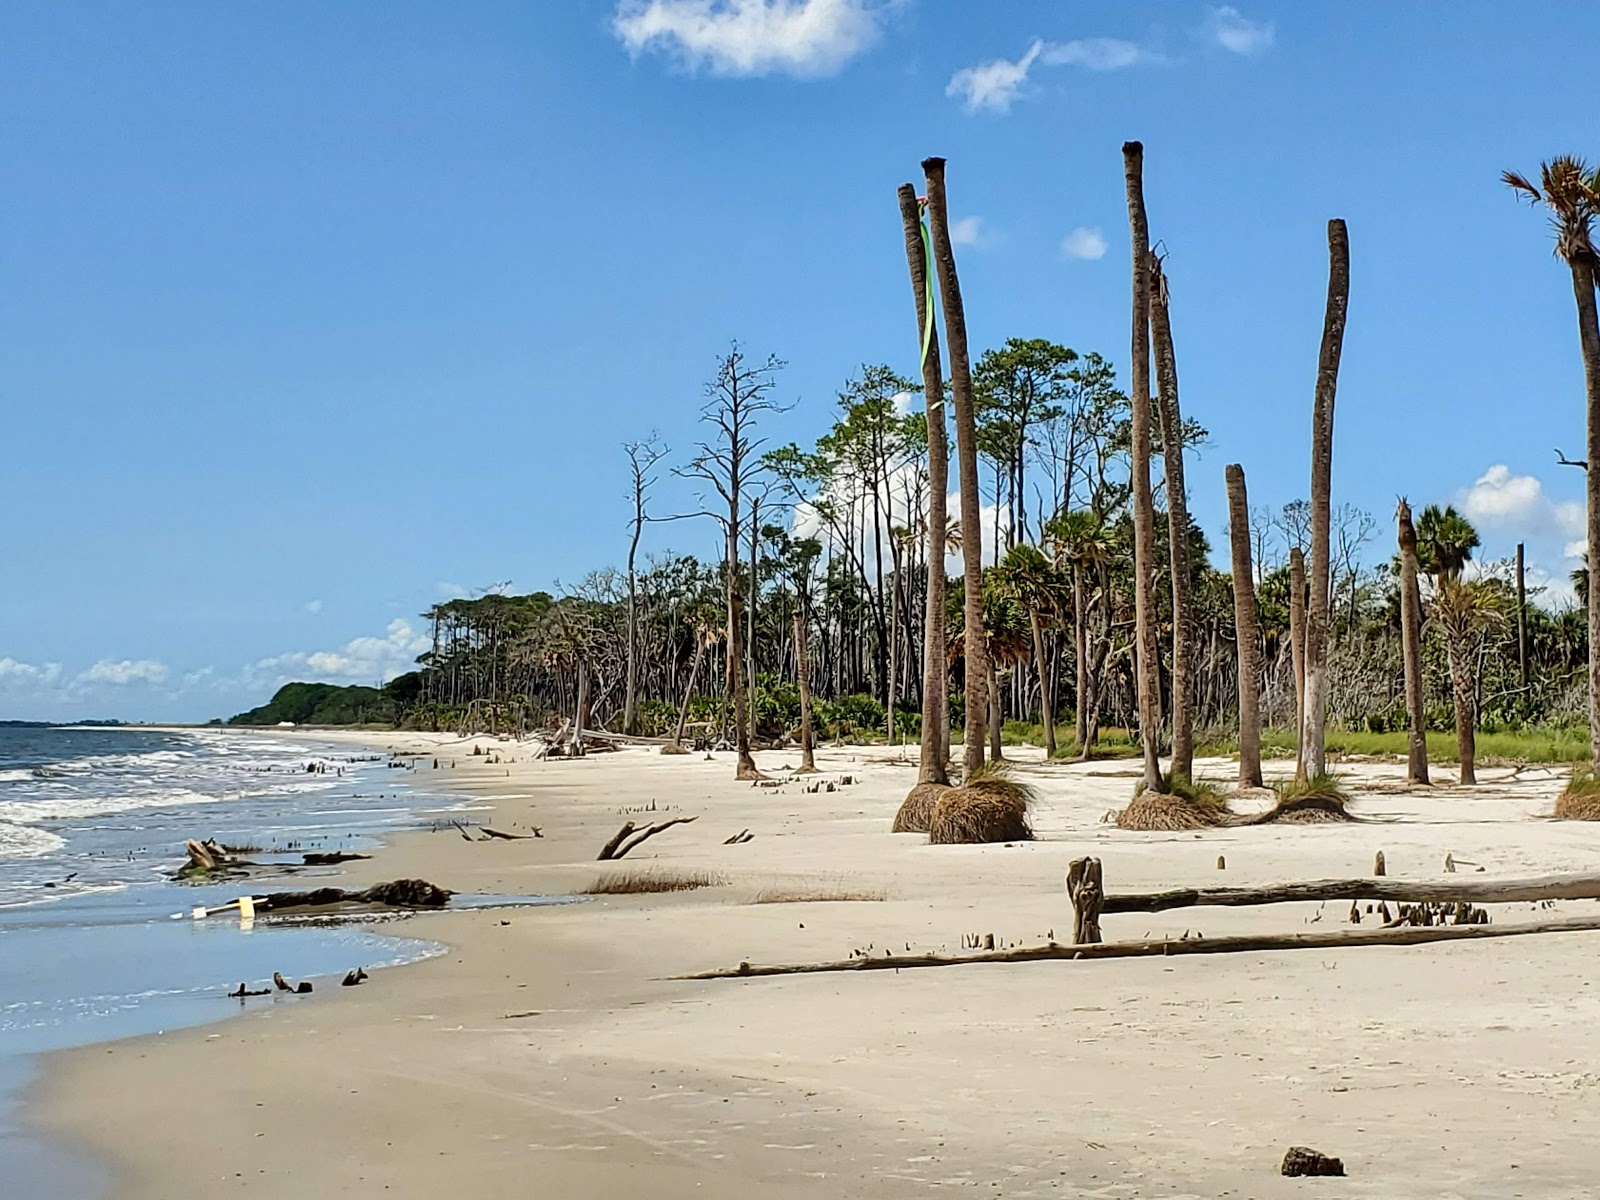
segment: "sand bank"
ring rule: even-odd
[[[1554,774],[1487,771],[1479,788],[1404,792],[1398,767],[1347,766],[1364,824],[1235,828],[1198,834],[1128,834],[1101,822],[1132,793],[1134,764],[1024,765],[1042,795],[1033,844],[939,848],[887,829],[916,769],[893,751],[823,750],[824,779],[856,778],[833,792],[735,784],[730,758],[664,757],[642,748],[573,762],[531,762],[529,747],[493,744],[499,763],[446,736],[399,734],[352,739],[427,753],[417,781],[471,794],[503,829],[543,828],[540,840],[465,842],[453,831],[405,835],[350,875],[358,882],[415,874],[465,892],[568,893],[622,869],[708,871],[719,886],[536,910],[445,913],[401,924],[402,931],[447,942],[452,954],[215,1027],[55,1055],[33,1097],[39,1125],[91,1149],[118,1180],[115,1196],[140,1200],[192,1192],[261,1196],[900,1197],[963,1189],[994,1196],[1301,1196],[1311,1188],[1362,1197],[1588,1196],[1600,1114],[1600,985],[1591,983],[1600,934],[1564,934],[1475,944],[1090,962],[1057,962],[688,983],[667,977],[746,961],[794,961],[960,947],[964,935],[993,933],[1001,944],[1070,936],[1062,879],[1068,860],[1089,851],[1104,860],[1108,890],[1363,875],[1382,848],[1391,876],[1440,877],[1446,854],[1498,877],[1600,867],[1600,827],[1542,820],[1561,784]],[[1105,937],[1300,929],[1344,921],[1348,904],[1108,915]],[[699,815],[613,865],[593,860],[622,822],[652,804],[659,815]],[[1291,1143],[1342,1156],[1351,1175],[1343,1182],[1282,1180],[1275,1168]],[[1554,915],[1593,915],[1593,902],[1557,904]],[[755,903],[835,892],[857,899]],[[760,765],[773,772],[795,756],[769,752]],[[1528,905],[1495,919],[1529,920]]]

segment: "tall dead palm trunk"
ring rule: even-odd
[[[1030,631],[1036,671],[1038,675],[1043,729],[1043,740],[1047,758],[1054,759],[1057,747],[1054,731],[1054,716],[1049,666],[1045,649],[1041,617],[1037,608],[1029,606]]]
[[[1397,506],[1398,541],[1401,567],[1400,600],[1406,707],[1408,720],[1408,783],[1428,785],[1429,779],[1421,652],[1422,630],[1422,610],[1417,553],[1417,538],[1408,502],[1402,497]]]
[[[1240,464],[1225,467],[1228,502],[1238,671],[1239,724],[1239,782],[1241,787],[1263,787],[1260,742],[1259,623],[1251,557],[1248,501],[1245,475]]]
[[[1171,678],[1173,726],[1170,774],[1190,778],[1193,764],[1193,633],[1187,499],[1184,478],[1182,421],[1174,347],[1169,317],[1167,285],[1159,256],[1152,251],[1149,256],[1150,316],[1159,396],[1158,411],[1163,444],[1169,528],[1169,558],[1173,612],[1173,648]]]
[[[815,773],[813,723],[808,654],[807,624],[803,601],[797,600],[793,618],[796,662],[796,673],[800,707],[801,765],[798,773]]]
[[[923,661],[922,730],[918,783],[948,784],[947,659],[945,625],[945,561],[948,524],[948,438],[938,336],[933,317],[933,281],[929,271],[931,241],[925,245],[920,209],[912,184],[902,184],[898,192],[919,335],[925,344],[922,366],[927,433],[929,495],[926,536],[926,580]]]
[[[1502,173],[1504,183],[1550,209],[1557,234],[1557,254],[1568,264],[1572,278],[1585,376],[1587,419],[1587,561],[1593,571],[1600,562],[1600,317],[1595,296],[1600,285],[1600,257],[1593,240],[1593,222],[1600,213],[1600,172],[1574,156],[1561,156],[1542,165],[1539,187],[1515,172]],[[1589,663],[1589,701],[1592,756],[1600,763],[1600,588],[1590,588],[1587,598]]]
[[[927,206],[935,265],[941,293],[947,337],[957,442],[965,592],[964,635],[965,657],[965,707],[964,768],[969,774],[983,765],[988,701],[988,661],[982,605],[982,553],[981,506],[972,382],[962,300],[949,233],[945,183],[945,159],[932,156],[922,162],[927,184]]]
[[[1289,552],[1289,580],[1290,592],[1289,609],[1291,661],[1295,697],[1296,759],[1296,778],[1304,778],[1305,725],[1306,587],[1306,574],[1303,551],[1296,545]]]
[[[1074,618],[1075,700],[1075,738],[1081,752],[1086,752],[1088,745],[1088,694],[1089,690],[1088,625],[1083,564],[1075,562],[1072,566],[1072,581]]]
[[[1150,288],[1148,224],[1142,185],[1143,144],[1132,141],[1124,143],[1125,179],[1132,245],[1131,430],[1131,475],[1133,508],[1136,635],[1136,691],[1144,763],[1143,784],[1146,791],[1158,793],[1166,791],[1159,760],[1160,716],[1159,670],[1153,577],[1155,550],[1153,503],[1150,480]]]
[[[1325,733],[1327,695],[1330,594],[1330,563],[1331,475],[1336,388],[1347,315],[1349,287],[1349,252],[1347,228],[1343,219],[1330,219],[1328,226],[1330,268],[1324,326],[1314,401],[1312,428],[1311,509],[1311,551],[1306,640],[1306,696],[1302,739],[1305,746],[1302,768],[1307,777],[1326,774]]]

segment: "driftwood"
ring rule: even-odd
[[[263,863],[246,858],[211,839],[201,841],[185,840],[184,847],[189,861],[178,873],[179,879],[202,875],[243,875],[253,871],[282,871],[293,866],[326,866],[371,858],[368,854],[347,851],[303,852],[301,864]]]
[[[631,820],[624,823],[621,829],[601,849],[596,861],[608,861],[621,859],[645,840],[675,825],[693,822],[698,816],[672,818],[646,827],[639,827]]]
[[[966,955],[899,955],[881,958],[864,957],[817,963],[760,965],[744,962],[735,968],[719,969],[674,977],[683,981],[801,974],[1023,962],[1315,949],[1331,950],[1376,945],[1407,946],[1442,941],[1469,940],[1529,934],[1600,931],[1600,918],[1570,918],[1517,925],[1485,925],[1410,927],[1337,933],[1331,932],[1142,940],[1072,946],[1056,943]]]
[[[542,838],[542,829],[533,826],[533,832],[529,834],[521,834],[502,831],[486,826],[481,826],[480,829],[487,839],[518,840],[526,840],[530,838]]]
[[[1409,881],[1384,876],[1360,879],[1335,879],[1244,888],[1185,888],[1153,893],[1105,895],[1103,913],[1133,912],[1156,912],[1191,906],[1247,906],[1304,901],[1367,900],[1422,902],[1520,903],[1548,900],[1600,899],[1600,872],[1498,880],[1476,879]]]
[[[1341,1177],[1345,1175],[1342,1159],[1325,1155],[1309,1148],[1296,1146],[1288,1149],[1279,1171],[1285,1177],[1306,1177],[1310,1176]]]
[[[370,859],[371,855],[354,852],[336,851],[334,852],[308,852],[303,855],[303,865],[309,866],[336,865],[351,861]]]
[[[309,891],[272,893],[253,899],[256,912],[299,907],[323,907],[338,904],[366,904],[410,908],[438,908],[447,904],[453,893],[421,879],[403,879],[378,884],[363,890],[351,891],[335,887],[320,888]]]
[[[1066,889],[1074,907],[1075,915],[1073,943],[1078,944],[1100,943],[1102,939],[1099,921],[1104,901],[1101,863],[1097,858],[1086,857],[1071,861],[1066,878]]]

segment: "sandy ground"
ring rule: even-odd
[[[1576,933],[1427,946],[999,965],[693,983],[667,977],[741,962],[788,962],[960,947],[964,935],[993,933],[1002,945],[1071,936],[1062,876],[1069,860],[1089,851],[1103,859],[1108,891],[1365,875],[1382,848],[1392,877],[1439,878],[1447,852],[1498,877],[1600,867],[1600,827],[1543,820],[1562,782],[1554,773],[1487,771],[1479,788],[1405,792],[1398,767],[1345,764],[1364,824],[1235,828],[1196,835],[1122,833],[1101,820],[1132,793],[1136,764],[1023,764],[1042,796],[1031,845],[940,848],[887,829],[916,769],[892,751],[824,750],[824,779],[856,778],[833,792],[735,784],[730,758],[664,757],[640,748],[575,762],[531,762],[529,746],[495,745],[498,764],[443,736],[353,737],[426,754],[417,782],[468,792],[501,829],[543,828],[541,840],[466,843],[454,831],[405,835],[353,874],[359,881],[419,875],[460,891],[533,894],[573,892],[610,870],[708,870],[724,884],[674,895],[610,897],[545,909],[448,913],[404,922],[399,930],[448,943],[449,955],[212,1027],[56,1055],[32,1099],[40,1125],[89,1147],[112,1167],[118,1197],[250,1196],[897,1197],[961,1192],[1004,1197],[1590,1197],[1600,1129],[1600,934]],[[1107,916],[1105,937],[1340,928],[1349,906],[1315,904]],[[599,847],[639,805],[700,819],[659,835],[619,866],[594,862]],[[1277,1164],[1294,1143],[1343,1157],[1346,1180],[1283,1180]],[[764,891],[848,891],[883,898],[755,904]],[[1591,915],[1593,902],[1569,902],[1548,915]],[[1498,909],[1496,921],[1531,919],[1525,904]],[[795,756],[768,752],[761,766],[775,772]],[[1201,772],[1227,779],[1234,767],[1218,761]]]

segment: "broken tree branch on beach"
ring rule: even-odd
[[[1411,881],[1385,876],[1359,879],[1333,879],[1252,887],[1184,888],[1159,892],[1104,895],[1100,912],[1157,912],[1191,906],[1246,906],[1307,901],[1374,900],[1451,903],[1468,902],[1477,904],[1600,899],[1600,873],[1581,873],[1498,880],[1482,879]]]
[[[1355,932],[1172,938],[1080,945],[1048,944],[967,955],[897,955],[883,958],[865,957],[814,963],[761,965],[742,962],[739,966],[671,977],[677,980],[700,980],[857,971],[886,970],[1050,960],[1074,960],[1313,949],[1333,950],[1378,945],[1407,946],[1434,942],[1504,937],[1531,934],[1600,931],[1600,916],[1513,925],[1476,925],[1408,927]]]
[[[675,825],[693,822],[698,816],[673,818],[642,828],[630,820],[607,842],[598,855],[597,861],[609,861],[621,859],[645,840]]]

